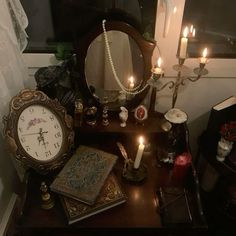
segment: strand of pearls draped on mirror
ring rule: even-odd
[[[110,65],[111,65],[113,76],[113,77],[117,83],[121,90],[127,94],[135,95],[140,93],[144,91],[149,85],[147,84],[142,88],[140,90],[140,87],[142,83],[142,80],[136,87],[132,88],[128,88],[122,84],[121,80],[118,76],[114,65],[113,61],[109,44],[109,42],[105,26],[106,20],[104,20],[103,19],[102,24],[104,35],[105,43],[108,56]]]

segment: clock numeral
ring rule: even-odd
[[[61,137],[61,133],[59,132],[55,134],[55,138],[57,138]]]
[[[53,121],[54,120],[54,116],[52,115],[48,117],[51,119],[49,120]]]
[[[32,114],[34,111],[34,109],[33,108],[29,108],[29,112]]]
[[[48,157],[52,155],[51,152],[52,151],[47,151],[46,153],[45,151],[45,156]]]
[[[46,112],[44,108],[42,110],[42,114],[46,114]]]
[[[25,120],[24,116],[20,116],[20,119],[23,123]]]
[[[35,154],[38,158],[38,153],[36,152],[35,153]]]
[[[21,134],[22,132],[22,128],[19,127],[18,129]]]
[[[26,151],[30,151],[30,147],[29,146],[25,146]]]
[[[58,143],[54,143],[54,146],[56,149],[60,147],[59,143],[57,142]]]
[[[57,125],[56,123],[54,126],[55,129],[58,129],[59,127],[58,123]]]
[[[20,139],[23,144],[26,140],[25,137],[21,137]]]

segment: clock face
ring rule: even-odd
[[[61,124],[59,120],[58,116],[45,106],[43,105],[30,105],[23,110],[20,115],[18,120],[17,127],[17,134],[21,145],[27,154],[33,158],[39,161],[49,161],[55,158],[59,153],[62,147],[64,137],[62,136],[64,135]]]

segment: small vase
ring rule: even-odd
[[[231,151],[233,146],[233,142],[231,141],[225,140],[222,136],[221,138],[218,142],[217,151],[217,157],[216,155],[217,160],[222,162],[223,161],[224,161],[227,156],[228,156]]]

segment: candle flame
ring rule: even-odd
[[[183,37],[185,37],[186,38],[188,34],[189,30],[187,26],[186,26],[183,32]]]
[[[134,83],[134,79],[133,76],[131,76],[129,77],[129,81],[132,85]]]
[[[194,27],[192,34],[192,37],[195,37],[195,32],[196,32]]]
[[[160,69],[162,61],[161,57],[160,56],[157,61],[157,65]]]
[[[191,25],[190,30],[191,33],[193,33],[193,28],[194,30],[193,25]]]
[[[177,7],[175,6],[173,10],[174,15],[177,11]]]
[[[139,139],[139,143],[142,144],[143,144],[144,140],[142,136],[140,136]]]
[[[204,49],[202,54],[205,59],[207,55],[207,50],[209,49],[206,48]]]

